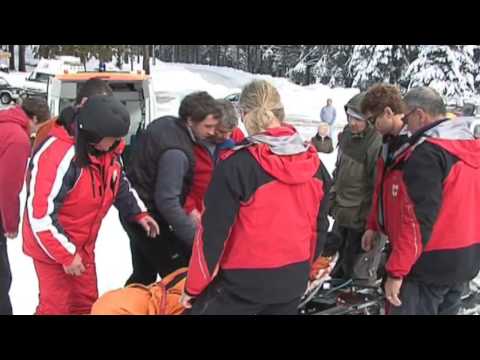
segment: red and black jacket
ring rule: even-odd
[[[210,183],[214,169],[220,158],[223,154],[245,138],[240,129],[236,128],[232,133],[232,137],[221,144],[217,144],[214,154],[211,154],[209,150],[200,143],[196,143],[193,148],[195,157],[195,166],[192,184],[189,194],[187,196],[184,207],[187,214],[189,214],[195,209],[201,213],[204,209],[204,205],[203,205],[205,194]]]
[[[383,228],[391,243],[392,251],[386,265],[386,269],[390,276],[414,278],[427,283],[439,285],[448,285],[465,282],[476,276],[480,269],[480,240],[476,219],[480,202],[480,141],[474,139],[468,127],[468,119],[456,119],[452,121],[442,120],[412,135],[408,142],[409,146],[399,153],[392,162],[386,167],[382,181],[382,191],[379,202],[383,207]]]
[[[311,264],[322,250],[328,228],[326,195],[331,184],[330,176],[320,161],[312,145],[300,153],[280,155],[268,143],[255,143],[232,152],[216,167],[211,184],[207,191],[201,225],[196,234],[186,285],[186,293],[197,296],[204,291],[218,273],[232,292],[243,298],[254,302],[267,303],[285,302],[300,296],[305,291]],[[263,135],[278,139],[298,136],[292,128],[283,127],[269,130]]]

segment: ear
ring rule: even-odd
[[[191,127],[193,126],[193,122],[190,117],[188,117],[186,122],[187,124],[187,126]]]
[[[38,123],[38,119],[36,115],[35,115],[32,117],[32,121],[34,125],[37,125]]]

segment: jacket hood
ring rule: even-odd
[[[256,145],[247,148],[265,171],[270,175],[283,183],[292,184],[298,184],[307,182],[315,175],[320,165],[320,160],[316,151],[313,146],[305,143],[296,130],[285,125],[284,127],[274,128],[248,138],[249,142]]]
[[[29,119],[25,112],[24,112],[20,106],[15,107],[10,109],[0,111],[0,123],[9,123],[16,124],[20,126],[25,130],[28,135],[29,131]]]
[[[476,119],[463,117],[445,121],[425,132],[426,141],[436,144],[474,168],[480,167],[480,140],[476,140],[473,134],[473,126]]]

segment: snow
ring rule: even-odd
[[[333,99],[333,103],[337,108],[337,124],[333,137],[336,141],[335,134],[346,122],[343,106],[351,97],[358,93],[359,89],[334,89],[318,84],[303,87],[293,84],[289,80],[265,75],[255,75],[231,68],[200,65],[167,63],[157,62],[152,68],[152,76],[159,109],[162,115],[176,114],[182,97],[193,91],[204,90],[218,98],[240,91],[243,85],[254,78],[265,79],[272,82],[279,90],[286,109],[287,116],[297,127],[304,139],[308,139],[315,135],[321,107],[325,105],[327,97]],[[132,267],[130,255],[129,240],[119,221],[117,211],[113,206],[103,221],[99,234],[96,247],[96,258],[99,294],[121,287],[131,274]],[[13,279],[10,293],[14,314],[33,314],[38,302],[38,284],[32,260],[23,254],[21,236],[16,239],[8,241],[8,250]],[[333,172],[337,151],[330,154],[318,154],[330,172]],[[13,73],[7,74],[9,81],[20,83],[25,79],[26,73]],[[93,69],[99,63],[91,60],[87,65],[87,69]],[[130,70],[130,64],[124,64],[124,70]],[[141,68],[140,63],[135,63],[134,69]],[[23,205],[25,193],[21,193],[21,202]]]

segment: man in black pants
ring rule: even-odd
[[[195,165],[193,147],[196,141],[213,139],[216,126],[222,116],[222,111],[215,99],[205,92],[196,92],[185,97],[180,104],[179,117],[167,116],[155,120],[141,133],[132,151],[131,158],[127,168],[127,176],[143,201],[160,226],[160,235],[153,239],[147,238],[140,227],[120,219],[130,238],[132,257],[133,272],[126,284],[135,283],[149,284],[156,281],[157,275],[164,276],[180,268],[188,265],[195,233],[195,224],[192,218],[188,216],[184,208],[185,200],[191,187]]]

